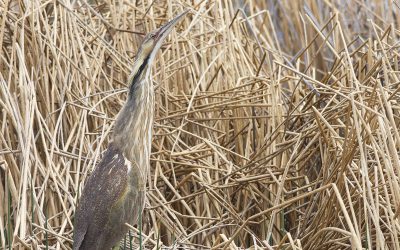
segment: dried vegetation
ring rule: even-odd
[[[180,1],[176,0],[140,1],[95,0],[91,1],[43,0],[21,1],[1,0],[0,8],[0,248],[30,248],[67,249],[71,247],[74,211],[83,183],[107,146],[114,120],[126,97],[127,78],[141,36],[185,9],[192,11],[170,36],[153,69],[156,92],[154,135],[146,208],[144,215],[141,242],[143,248],[216,249],[400,249],[400,163],[399,159],[400,139],[399,49],[400,7],[398,0],[343,1],[339,0],[229,1]],[[138,230],[134,226],[124,242],[129,249],[139,245]]]

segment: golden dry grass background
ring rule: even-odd
[[[185,9],[192,10],[169,37],[153,68],[153,81],[156,91],[155,121],[150,173],[141,240],[142,249],[239,249],[400,249],[400,200],[399,67],[400,5],[398,0],[343,1],[339,0],[230,1],[226,0],[191,1],[165,0],[122,1],[112,0],[75,1],[61,0],[1,0],[0,8],[0,248],[71,249],[74,213],[83,184],[108,144],[115,117],[126,99],[127,79],[141,35],[155,28]],[[124,241],[128,249],[136,249],[140,243],[136,225]]]

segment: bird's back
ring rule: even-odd
[[[136,189],[128,183],[135,182],[135,175],[128,176],[128,162],[121,151],[111,143],[101,161],[88,179],[78,205],[75,216],[74,241],[73,249],[108,249],[115,245],[123,235],[127,232],[128,228],[124,225],[126,222],[134,224],[138,213],[138,205],[142,206],[144,197],[144,191],[142,187]]]

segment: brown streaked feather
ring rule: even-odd
[[[134,214],[138,214],[138,211],[130,211],[133,209],[139,209],[133,204],[143,204],[144,194],[144,188],[139,186],[137,190],[133,190],[132,184],[138,186],[139,183],[135,166],[131,171],[130,176],[128,176],[128,168],[126,159],[118,148],[114,145],[110,144],[101,161],[97,166],[88,180],[84,188],[75,216],[74,249],[109,249],[117,243],[114,239],[119,239],[128,231],[125,222],[135,223]]]

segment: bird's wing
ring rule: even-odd
[[[111,209],[118,201],[121,196],[127,191],[128,185],[128,167],[125,162],[125,158],[120,150],[112,144],[110,144],[100,163],[96,167],[92,174],[88,179],[83,191],[82,195],[75,214],[74,243],[74,249],[78,249],[84,240],[90,242],[95,241],[96,236],[100,235],[104,228],[107,224]]]

